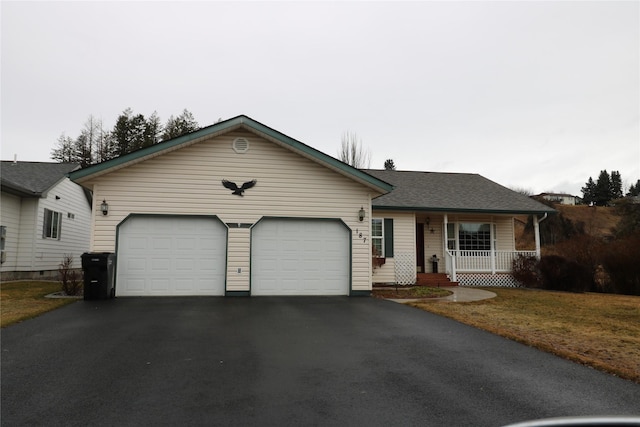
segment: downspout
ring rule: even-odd
[[[543,217],[542,217],[539,221],[537,215],[533,215],[534,235],[535,239],[536,251],[536,259],[540,259],[541,255],[540,240],[539,223],[543,221],[548,217],[548,213],[545,212]]]

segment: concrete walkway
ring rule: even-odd
[[[476,301],[493,298],[497,296],[495,293],[485,290],[468,287],[462,287],[459,286],[455,287],[450,287],[446,288],[453,293],[449,296],[438,298],[414,299],[389,299],[392,301],[400,303],[419,301],[448,302],[467,302]]]

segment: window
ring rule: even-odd
[[[450,250],[456,250],[456,241],[455,224],[453,223],[447,223],[447,249]]]
[[[373,218],[371,225],[371,236],[373,257],[388,258],[394,258],[394,234],[393,218]]]
[[[491,228],[490,224],[472,223],[458,223],[458,242],[460,250],[476,250],[487,251],[491,250]]]
[[[384,257],[384,224],[382,219],[378,219],[374,218],[371,225],[371,234],[373,253],[373,257]]]
[[[45,208],[44,211],[43,237],[43,238],[60,239],[61,225],[62,216],[60,212],[56,212]]]

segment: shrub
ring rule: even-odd
[[[65,255],[62,262],[59,265],[58,271],[60,280],[62,287],[62,291],[67,295],[78,295],[82,289],[81,282],[81,275],[73,267],[73,255]]]
[[[538,264],[541,281],[540,287],[549,290],[554,290],[576,292],[584,292],[590,290],[593,286],[593,276],[587,268],[575,261],[556,255],[549,255],[541,258]]]
[[[537,267],[538,261],[535,256],[531,256],[519,254],[514,259],[512,263],[512,274],[515,280],[525,287],[539,287],[539,271]]]
[[[614,293],[633,295],[640,295],[640,232],[637,232],[630,236],[616,240],[610,243],[607,250],[602,257],[602,264],[609,278],[609,284]]]

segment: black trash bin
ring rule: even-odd
[[[108,299],[113,298],[115,294],[114,281],[115,253],[101,252],[103,253],[86,253],[82,254],[82,265],[84,277],[84,300]]]

